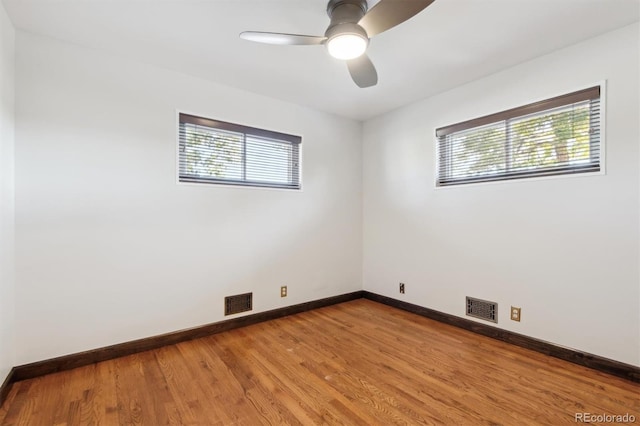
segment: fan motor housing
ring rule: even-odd
[[[331,26],[326,30],[325,36],[329,40],[337,35],[350,34],[358,35],[359,36],[366,40],[368,45],[368,36],[365,30],[359,25],[355,23],[345,22],[347,23],[342,23]]]
[[[345,23],[356,23],[364,16],[368,9],[368,5],[366,0],[330,0],[327,7],[327,13],[331,20],[329,28],[330,29],[334,26]]]

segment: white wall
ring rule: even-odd
[[[17,36],[16,171],[17,364],[21,364],[222,320],[224,296],[252,291],[254,295],[254,313],[362,289],[361,226],[362,215],[361,123],[355,122],[183,75],[20,32]],[[303,136],[303,191],[294,191],[176,184],[176,110]],[[279,298],[280,285],[288,285],[289,297]]]
[[[15,60],[14,55],[15,33],[13,26],[6,14],[4,7],[0,3],[0,384],[4,381],[9,371],[15,364],[15,323],[14,306],[15,284],[14,261],[14,118],[14,70]]]
[[[499,327],[630,364],[640,365],[640,284],[638,267],[639,243],[639,103],[638,28],[636,24],[539,58],[366,122],[364,128],[364,289],[463,317],[465,295],[499,302]],[[558,95],[595,84],[606,79],[606,175],[519,181],[435,189],[435,128]],[[522,323],[509,321],[510,305],[522,307]],[[399,281],[406,282],[406,295],[398,294]]]

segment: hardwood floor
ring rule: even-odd
[[[0,411],[0,425],[76,425],[181,424],[202,425],[359,424],[363,425],[416,424],[478,425],[482,424],[539,425],[575,424],[575,412],[596,415],[632,415],[640,423],[640,385],[511,345],[364,299],[359,299],[158,349],[15,383]]]

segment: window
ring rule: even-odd
[[[299,147],[301,142],[301,137],[183,114],[179,114],[179,182],[189,182],[300,189]]]
[[[489,181],[601,171],[600,116],[600,86],[591,88],[464,122],[437,129],[438,149],[437,186],[444,186]]]

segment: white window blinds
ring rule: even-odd
[[[210,183],[300,189],[300,169],[299,162],[301,137],[188,115],[180,113],[179,148],[179,182]]]
[[[478,182],[575,173],[594,172],[601,170],[600,115],[600,86],[587,89],[468,121],[437,129],[438,151],[437,186],[444,186]]]

